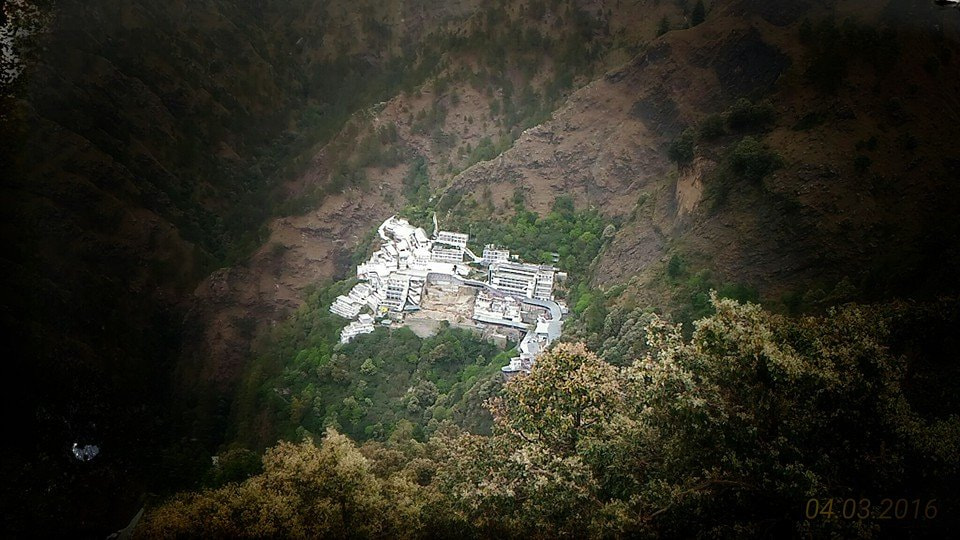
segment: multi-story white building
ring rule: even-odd
[[[512,295],[543,300],[551,300],[554,283],[555,268],[548,265],[538,265],[514,262],[501,262],[490,265],[490,286]]]
[[[347,343],[357,336],[357,335],[370,333],[374,331],[374,318],[368,314],[361,314],[357,321],[352,322],[342,329],[340,337],[340,343]]]
[[[384,297],[382,304],[395,311],[401,311],[405,305],[408,293],[409,283],[409,276],[401,274],[396,274],[391,276],[387,279],[384,291]]]
[[[508,262],[510,258],[510,251],[505,249],[499,249],[493,244],[487,244],[484,248],[481,263],[486,265],[490,265],[495,263]]]
[[[371,294],[371,289],[369,285],[361,283],[354,286],[348,294],[337,297],[331,306],[330,311],[345,318],[351,319],[356,317],[364,306],[368,304],[368,300]]]
[[[464,233],[460,233],[445,231],[439,231],[435,242],[465,249],[470,236]]]
[[[463,262],[464,249],[459,247],[449,247],[435,244],[431,250],[431,260],[435,262],[442,262],[456,264]]]
[[[538,269],[537,265],[509,262],[491,264],[490,271],[490,285],[494,288],[509,294],[528,298],[532,298],[535,290]]]
[[[541,265],[538,269],[533,298],[544,300],[551,300],[553,296],[554,276],[556,271],[554,267],[546,265]]]
[[[374,331],[374,316],[361,312],[367,307],[377,316],[400,320],[403,312],[418,309],[421,303],[428,274],[433,282],[438,280],[478,289],[474,300],[473,319],[478,322],[506,326],[527,331],[519,346],[520,355],[501,371],[507,376],[529,371],[537,356],[560,333],[562,309],[551,299],[556,271],[552,266],[528,264],[510,261],[510,251],[488,244],[484,250],[483,258],[476,257],[467,247],[469,235],[436,229],[435,238],[430,239],[422,229],[394,216],[386,220],[378,230],[383,245],[368,260],[357,267],[357,278],[363,281],[346,294],[337,298],[330,307],[331,312],[355,320],[341,331],[341,343],[347,343],[358,335]],[[524,304],[532,304],[536,310],[547,308],[551,316],[542,318],[534,330],[524,320]],[[489,266],[489,279],[486,283],[466,278],[469,274],[469,266],[463,262],[466,254],[469,264],[481,263]]]
[[[523,322],[520,303],[516,298],[509,296],[496,296],[483,289],[477,292],[474,305],[473,319],[482,322],[521,328],[528,326]]]

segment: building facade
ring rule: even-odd
[[[490,282],[491,286],[508,294],[530,298],[534,298],[542,300],[551,300],[554,283],[555,268],[547,265],[538,265],[514,262],[501,262],[490,265]]]

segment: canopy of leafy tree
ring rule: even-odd
[[[241,483],[177,497],[150,512],[139,532],[145,535],[280,536],[360,534],[366,536],[556,537],[560,536],[773,537],[871,537],[907,532],[901,523],[877,520],[805,519],[804,506],[810,498],[936,498],[943,509],[937,518],[909,522],[915,533],[934,536],[947,533],[957,522],[945,510],[956,506],[960,452],[960,404],[956,397],[955,328],[960,318],[960,305],[954,300],[925,305],[898,303],[879,306],[846,305],[821,316],[790,318],[713,295],[714,314],[698,321],[691,339],[684,339],[678,327],[651,314],[645,329],[646,351],[621,368],[608,363],[581,345],[563,343],[541,357],[531,375],[507,382],[500,396],[486,402],[495,419],[492,435],[473,435],[444,423],[427,442],[416,442],[408,425],[383,442],[366,442],[361,448],[331,428],[319,442],[282,443],[265,454],[263,472]]]
[[[380,328],[345,345],[339,345],[338,335],[346,320],[328,311],[333,299],[356,283],[349,279],[315,291],[306,304],[293,318],[277,328],[258,359],[245,391],[238,399],[239,415],[237,441],[254,446],[272,444],[278,437],[299,438],[308,434],[320,434],[330,426],[357,439],[382,439],[390,435],[400,422],[414,426],[417,437],[435,429],[440,421],[450,419],[472,431],[489,433],[491,418],[480,405],[500,387],[499,368],[507,363],[511,354],[470,331],[444,325],[436,335],[422,340],[406,327],[392,329]]]

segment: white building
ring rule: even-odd
[[[446,231],[439,231],[439,232],[435,241],[437,243],[453,246],[461,248],[461,250],[466,248],[469,239],[469,235],[463,233],[459,233]]]
[[[484,248],[481,263],[486,265],[490,265],[495,263],[508,262],[510,259],[510,251],[505,249],[499,249],[493,244],[487,244]]]
[[[449,247],[435,244],[431,250],[431,260],[435,262],[440,262],[456,264],[463,262],[464,249],[459,247]]]
[[[387,279],[384,291],[384,298],[381,304],[386,306],[393,311],[402,311],[406,303],[410,281],[408,275],[400,274],[394,274]]]
[[[361,283],[354,286],[348,294],[338,296],[330,307],[330,311],[345,318],[350,319],[356,318],[363,306],[368,305],[368,300],[371,294],[370,285]]]
[[[540,265],[512,262],[499,262],[491,265],[490,270],[490,283],[492,287],[513,295],[544,300],[551,300],[554,283],[555,268],[548,265]]]
[[[538,269],[536,265],[508,262],[491,265],[490,272],[490,285],[494,288],[505,292],[505,293],[523,297],[532,298],[535,290]]]
[[[522,319],[522,312],[520,303],[516,298],[509,296],[494,296],[482,288],[477,294],[474,305],[473,319],[481,322],[521,328],[527,328]]]
[[[436,230],[436,238],[431,240],[422,229],[394,216],[385,221],[378,230],[382,245],[368,260],[357,267],[357,278],[362,281],[348,293],[337,298],[330,307],[331,312],[349,319],[357,319],[341,330],[341,343],[347,343],[358,335],[373,332],[375,317],[362,312],[366,306],[378,317],[401,322],[405,312],[419,309],[428,274],[432,281],[457,283],[479,289],[474,302],[473,319],[479,322],[527,330],[519,345],[520,354],[501,370],[506,376],[529,371],[538,355],[560,334],[563,309],[551,298],[557,270],[552,266],[528,264],[511,261],[509,251],[488,243],[480,259],[467,248],[468,234]],[[550,311],[550,316],[541,316],[534,329],[523,321],[525,303]],[[486,283],[467,279],[471,263],[489,265],[489,279]]]
[[[361,314],[357,321],[352,322],[341,330],[340,341],[343,344],[347,343],[357,336],[357,335],[370,333],[374,331],[374,318],[368,314]]]
[[[536,283],[534,291],[533,298],[544,300],[551,300],[553,296],[553,292],[555,269],[554,267],[546,265],[542,265],[538,267]]]

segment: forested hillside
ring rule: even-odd
[[[936,383],[947,373],[956,374],[957,366],[943,354],[957,344],[950,333],[960,316],[955,300],[927,304],[849,305],[819,317],[788,318],[769,314],[757,306],[711,298],[715,314],[698,321],[691,340],[683,339],[680,328],[654,316],[646,327],[645,351],[621,368],[606,362],[581,345],[558,345],[539,359],[533,373],[507,383],[502,394],[485,402],[495,418],[492,436],[466,434],[446,420],[430,438],[420,441],[408,427],[360,445],[330,427],[319,441],[283,442],[263,455],[262,471],[244,481],[177,497],[154,510],[138,532],[147,538],[198,534],[203,536],[516,537],[600,536],[717,537],[899,536],[946,537],[956,530],[960,414],[952,383]],[[916,512],[883,522],[880,497],[919,501]],[[868,514],[841,518],[843,500],[852,500]],[[829,498],[841,501],[827,509]]]
[[[10,338],[7,407],[17,434],[3,465],[4,528],[15,535],[107,535],[147,505],[146,536],[405,535],[469,535],[877,536],[912,528],[937,537],[956,525],[957,425],[955,342],[960,194],[960,12],[922,0],[699,0],[207,1],[22,0],[4,3],[2,68],[18,53],[22,72],[0,95],[0,175],[3,179],[2,327]],[[375,226],[396,212],[426,226],[435,212],[444,227],[469,233],[476,251],[486,242],[507,245],[529,262],[554,262],[571,277],[556,292],[571,307],[561,346],[530,376],[504,386],[499,370],[512,352],[453,327],[423,339],[402,328],[383,329],[343,347],[336,342],[343,320],[327,311],[333,298],[352,284],[354,266],[376,247]],[[921,500],[938,499],[936,519],[883,522],[804,517],[809,498]],[[83,463],[70,454],[72,443],[99,445],[100,457]],[[39,16],[30,33],[8,33],[24,9]]]
[[[565,61],[537,86],[553,100],[504,110],[511,116],[482,128],[492,137],[468,161],[488,157],[493,144],[519,125],[531,126],[571,88],[601,68],[603,51],[625,51],[639,35],[653,35],[652,21],[634,29],[622,25],[617,38],[599,28],[609,12],[565,2],[533,3],[502,3],[482,9],[478,2],[159,2],[9,2],[10,21],[19,21],[20,10],[38,8],[44,26],[9,43],[4,25],[4,69],[13,51],[21,56],[21,77],[3,93],[2,137],[4,264],[3,326],[13,334],[11,412],[25,434],[14,447],[4,496],[20,509],[7,515],[12,531],[43,522],[41,530],[95,530],[122,525],[146,487],[190,485],[208,461],[209,445],[220,445],[227,418],[221,413],[234,399],[235,386],[219,389],[197,375],[195,350],[207,349],[206,320],[190,318],[193,289],[210,272],[227,265],[249,266],[248,257],[268,241],[270,219],[303,212],[355,185],[370,185],[356,169],[394,163],[406,170],[417,152],[379,147],[373,137],[354,154],[350,131],[365,127],[362,110],[403,92],[413,93],[473,54],[488,71],[475,82],[480,90],[503,84],[502,66],[526,61],[529,70],[564,51]],[[302,302],[302,286],[332,274],[321,265],[319,274],[301,282],[273,315],[232,300],[242,314],[226,316],[244,341],[269,320],[282,317]],[[82,438],[112,449],[95,467],[76,469],[69,447]],[[418,131],[425,141],[438,134],[431,123],[445,112],[429,104]],[[226,371],[226,379],[236,382],[248,360]],[[340,146],[331,163],[313,158],[317,150],[330,152]],[[68,520],[39,519],[53,514],[72,515]],[[120,493],[120,502],[98,493]],[[389,130],[382,135],[385,146],[393,139]],[[562,46],[542,36],[553,32]]]

